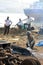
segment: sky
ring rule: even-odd
[[[42,6],[43,5],[43,3],[40,3],[39,5],[38,4],[39,2],[43,2],[43,0],[0,0],[0,27],[3,27],[4,26],[4,23],[7,16],[9,16],[13,24],[11,25],[14,26],[19,20],[20,17],[22,20],[26,18],[26,15],[24,14],[24,10],[25,8],[30,8],[33,7],[34,8],[40,7],[40,5]],[[43,7],[42,7],[43,8]]]
[[[40,1],[38,0],[0,0],[0,12],[11,13],[23,13],[23,9],[31,7],[30,6],[30,5],[37,1]]]

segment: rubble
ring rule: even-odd
[[[11,43],[2,43],[1,41],[0,48],[0,65],[41,65],[37,58],[30,55],[27,60],[26,57],[25,59],[19,58],[19,55],[13,54],[11,50]]]

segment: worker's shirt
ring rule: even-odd
[[[26,23],[28,24],[33,20],[31,18],[27,18],[26,22],[27,21]]]
[[[12,24],[11,20],[5,20],[5,25],[8,26]]]
[[[21,21],[19,21],[17,25],[23,26],[23,22]]]
[[[28,41],[31,45],[31,42],[35,42],[33,36],[27,36]]]

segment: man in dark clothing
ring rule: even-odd
[[[5,26],[4,24],[5,30],[4,31],[4,35],[9,33],[10,25],[12,24],[11,19],[10,21],[8,16],[7,19],[5,21]]]
[[[35,43],[34,39],[29,31],[27,32],[27,36],[28,42],[27,40],[26,46],[31,48],[32,50],[33,48]]]

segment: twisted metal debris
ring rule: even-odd
[[[30,55],[28,59],[25,58],[25,59],[18,58],[20,57],[15,55],[17,54],[13,55],[15,54],[12,54],[11,49],[12,48],[7,46],[6,48],[0,47],[0,65],[41,65],[37,58],[31,56]]]

